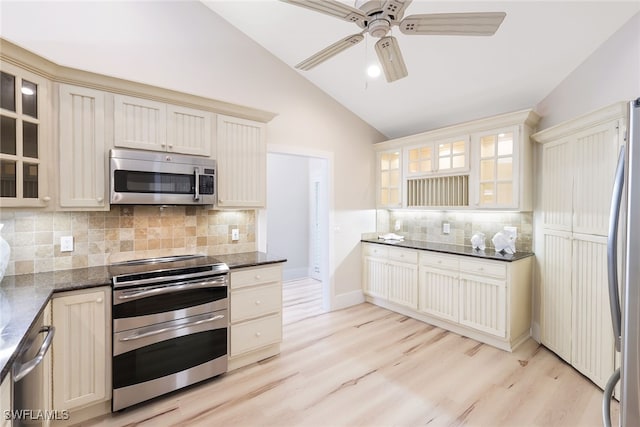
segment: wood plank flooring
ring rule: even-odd
[[[284,282],[283,283],[283,324],[286,325],[323,313],[322,304],[322,282],[311,278],[303,278]]]
[[[511,354],[367,303],[329,313],[304,315],[297,297],[288,297],[285,290],[284,300],[298,306],[296,315],[287,314],[281,355],[115,414],[92,420],[81,425],[92,426],[460,426],[601,426],[601,390],[545,348],[530,340]],[[617,420],[618,404],[614,403],[614,420]]]

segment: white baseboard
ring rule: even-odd
[[[334,296],[331,306],[331,311],[337,310],[363,303],[365,300],[362,290],[356,290],[354,291]]]

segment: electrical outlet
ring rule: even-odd
[[[74,245],[73,236],[64,236],[60,238],[60,251],[63,252],[69,252],[73,251]]]
[[[400,231],[402,226],[402,224],[401,220],[396,220],[394,226],[394,231]]]
[[[504,231],[509,234],[510,237],[514,240],[516,240],[517,236],[517,227],[509,226],[504,226]]]
[[[443,222],[442,227],[442,233],[446,235],[450,234],[450,223],[446,222]]]
[[[239,229],[235,228],[231,230],[231,235],[232,241],[238,241],[239,239]]]

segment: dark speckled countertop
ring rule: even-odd
[[[111,286],[111,276],[108,266],[103,266],[12,276],[5,276],[0,284],[0,297],[7,300],[11,311],[10,321],[0,333],[0,382],[5,378],[27,333],[54,293],[103,286]],[[257,266],[276,263],[287,262],[284,258],[261,252],[244,253],[214,256],[217,260],[225,263],[232,269]]]
[[[411,240],[395,241],[388,241],[381,239],[362,239],[361,241],[367,243],[373,243],[410,249],[415,249],[473,257],[494,260],[505,261],[509,262],[533,256],[535,255],[530,252],[517,252],[514,254],[502,254],[491,249],[487,249],[483,251],[476,250],[469,246],[456,245],[450,244],[428,242]]]

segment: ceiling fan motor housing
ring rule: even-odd
[[[390,22],[385,19],[375,19],[370,21],[367,27],[369,34],[374,37],[379,38],[383,37],[389,32],[390,28]]]

